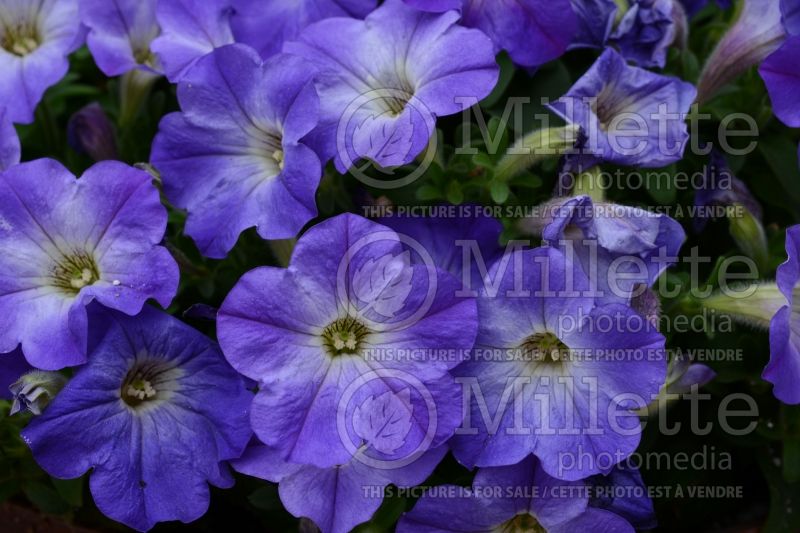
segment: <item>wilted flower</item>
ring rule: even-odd
[[[264,239],[284,239],[294,237],[307,222],[317,214],[315,196],[322,171],[319,159],[302,138],[317,125],[319,101],[312,82],[313,73],[301,58],[285,55],[276,56],[264,63],[253,50],[246,46],[236,44],[220,48],[200,59],[179,84],[178,97],[183,112],[170,114],[163,118],[152,148],[151,161],[161,174],[165,193],[172,203],[189,211],[185,232],[194,239],[203,255],[222,259],[234,245],[243,230],[255,226]]]
[[[21,433],[40,466],[52,476],[61,479],[77,478],[90,471],[90,488],[97,507],[108,517],[145,532],[158,522],[176,520],[191,522],[205,513],[209,502],[208,483],[225,489],[235,482],[223,461],[240,456],[251,436],[246,414],[252,395],[245,388],[241,378],[227,365],[215,342],[163,312],[147,307],[139,316],[131,317],[95,306],[92,310],[93,338],[88,363],[80,368],[40,417],[36,417]]]
[[[158,57],[165,73],[170,81],[177,83],[195,63],[199,59],[219,47],[233,43],[234,39],[230,25],[230,19],[233,12],[229,0],[162,0],[157,3],[155,10],[156,19],[161,30],[161,34],[152,41],[150,48]],[[272,20],[265,28],[275,27]]]
[[[475,299],[455,297],[461,283],[431,264],[414,264],[399,235],[385,226],[346,213],[314,226],[297,241],[288,269],[262,267],[245,274],[225,299],[217,318],[218,339],[227,358],[238,371],[262,384],[252,406],[252,424],[257,437],[268,446],[278,449],[285,460],[325,468],[349,463],[354,457],[366,462],[400,462],[441,445],[451,436],[461,420],[460,393],[449,372],[473,345],[477,324]]]
[[[313,133],[314,142],[326,159],[334,156],[337,169],[343,173],[361,160],[370,160],[385,168],[410,163],[425,148],[435,130],[435,118],[458,113],[489,94],[497,82],[499,72],[491,42],[482,32],[458,26],[458,13],[451,11],[441,14],[425,13],[407,6],[400,0],[388,0],[365,19],[333,18],[316,23],[303,31],[296,42],[287,43],[283,51],[301,56],[320,70],[317,87],[320,94],[321,110],[320,127]]]
[[[682,159],[688,136],[685,118],[696,95],[694,86],[675,77],[661,75],[627,65],[624,58],[612,49],[607,49],[583,77],[576,82],[566,95],[549,105],[550,109],[570,123],[581,125],[586,136],[585,151],[601,160],[622,165],[646,167],[661,167]]]
[[[770,360],[761,377],[774,385],[773,395],[786,404],[800,404],[800,389],[797,385],[800,381],[800,339],[796,332],[800,323],[800,298],[797,294],[800,280],[800,224],[786,229],[786,249],[789,259],[778,267],[776,283],[763,283],[732,293],[719,292],[701,301],[704,307],[728,314],[732,317],[752,326],[769,329],[770,351]]]
[[[67,125],[67,139],[71,147],[78,152],[85,154],[97,161],[118,159],[118,155],[114,128],[105,112],[99,104],[95,102],[87,105],[71,116]]]
[[[658,391],[666,377],[665,339],[651,323],[624,304],[597,305],[589,293],[589,281],[578,266],[573,264],[559,251],[552,248],[515,251],[507,265],[496,263],[487,277],[494,280],[494,287],[482,289],[478,298],[479,331],[474,354],[497,354],[501,357],[473,357],[453,370],[460,383],[472,389],[465,411],[467,418],[450,443],[457,460],[469,467],[506,466],[520,461],[535,453],[548,475],[570,480],[581,479],[594,474],[605,473],[636,449],[641,429],[638,417],[629,410],[645,405]],[[572,463],[563,461],[563,452],[574,454]]]
[[[232,466],[239,472],[278,483],[280,498],[285,508],[296,517],[309,517],[323,533],[348,533],[358,524],[368,521],[378,509],[383,499],[383,490],[390,484],[400,487],[413,487],[427,479],[446,453],[448,448],[443,446],[427,452],[410,464],[398,468],[386,469],[374,468],[355,460],[348,463],[327,468],[289,463],[283,460],[278,452],[258,443],[250,445],[241,458],[233,462]]]
[[[722,88],[752,67],[759,64],[781,45],[786,36],[781,20],[780,2],[776,0],[743,0],[743,6],[736,22],[723,37],[707,60],[698,82],[697,102],[703,104],[715,96]]]
[[[675,42],[676,32],[676,26],[674,22],[673,0],[635,0],[624,14],[611,36],[609,42],[618,48],[623,57],[643,67],[665,67],[668,48]]]
[[[58,372],[33,370],[22,375],[9,389],[14,399],[10,412],[11,416],[23,410],[27,410],[36,415],[40,415],[49,402],[54,398],[67,382],[67,378]]]
[[[69,67],[67,56],[82,44],[77,0],[43,0],[36,2],[13,0],[0,0],[0,70],[3,74],[3,81],[0,85],[0,102],[7,106],[8,120],[17,123],[32,123],[34,111],[46,90],[64,77]]]
[[[578,197],[556,199],[543,206],[543,216],[536,219],[526,219],[521,222],[522,229],[535,235],[541,234],[544,241],[576,259],[589,279],[598,300],[604,303],[629,303],[631,296],[652,285],[666,268],[677,261],[678,254],[686,236],[680,224],[668,216],[634,207],[601,202],[594,202],[587,195]]]
[[[280,52],[284,43],[293,40],[308,26],[323,19],[339,17],[363,18],[376,8],[378,0],[294,0],[290,2],[254,0],[232,0],[231,4],[235,11],[231,23],[236,40],[255,48],[264,60]]]
[[[418,500],[413,509],[402,516],[397,527],[397,533],[423,533],[453,531],[468,533],[501,532],[573,533],[579,531],[591,531],[599,533],[633,533],[634,529],[626,519],[614,512],[613,506],[608,509],[593,507],[586,481],[561,481],[547,474],[535,457],[529,456],[516,465],[480,469],[473,480],[472,487],[462,487],[449,485],[432,488]]]
[[[87,44],[99,68],[108,76],[117,76],[132,70],[137,69],[160,73],[162,68],[150,48],[151,43],[159,35],[160,30],[155,13],[157,0],[80,0],[80,20],[89,30],[87,37]]]
[[[462,25],[479,29],[488,35],[495,44],[497,51],[506,50],[516,64],[526,67],[537,67],[561,56],[566,50],[576,31],[578,22],[568,0],[520,0],[498,1],[470,0],[404,0],[408,5],[431,12],[441,12],[453,9],[460,10],[462,15]]]
[[[0,259],[0,352],[12,351],[20,344],[29,362],[39,369],[52,370],[84,363],[87,351],[87,326],[86,305],[95,299],[103,305],[133,315],[140,311],[146,300],[153,298],[166,307],[176,292],[179,274],[177,265],[166,249],[158,245],[166,229],[167,215],[150,175],[118,162],[104,162],[94,165],[78,180],[58,162],[44,159],[18,165],[0,174],[0,245],[5,252]]]

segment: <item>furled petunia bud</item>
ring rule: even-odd
[[[78,152],[87,155],[96,161],[118,159],[118,155],[114,129],[107,115],[98,103],[94,102],[84,107],[70,117],[67,128],[67,138],[71,147]]]
[[[27,410],[36,415],[40,415],[50,401],[63,387],[67,383],[67,378],[58,372],[33,370],[24,374],[13,384],[9,388],[13,396],[13,402],[10,413],[12,415],[18,412]]]

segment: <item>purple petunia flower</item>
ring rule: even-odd
[[[77,0],[44,0],[37,2],[14,0],[0,0],[0,70],[3,74],[0,84],[0,101],[7,106],[8,120],[17,123],[28,123],[33,121],[34,110],[44,94],[45,90],[63,78],[69,67],[67,56],[81,45],[82,35],[77,15],[78,11]]]
[[[449,372],[473,345],[477,324],[475,299],[454,296],[460,285],[453,277],[430,264],[417,265],[403,245],[403,237],[386,227],[353,215],[341,215],[313,227],[299,239],[287,269],[264,267],[246,273],[229,294],[218,312],[217,327],[222,350],[236,370],[262,384],[252,407],[252,425],[260,441],[278,450],[287,461],[325,468],[348,463],[354,458],[372,466],[392,468],[406,464],[448,439],[461,421],[460,391]]]
[[[545,205],[542,219],[523,220],[521,228],[535,235],[541,234],[544,241],[576,259],[589,279],[596,297],[602,303],[629,303],[632,296],[651,286],[667,267],[677,262],[678,254],[686,236],[680,224],[670,217],[634,207],[605,203],[594,203],[587,195],[570,198],[557,199]]]
[[[399,0],[388,0],[365,19],[333,18],[309,26],[299,37],[299,41],[287,43],[283,50],[301,56],[319,68],[318,87],[321,104],[321,124],[314,135],[315,143],[326,159],[335,156],[336,167],[343,173],[361,160],[370,160],[384,167],[398,166],[411,162],[427,145],[435,129],[435,117],[457,113],[488,95],[496,84],[499,73],[491,42],[482,32],[457,26],[458,14],[452,11],[441,14],[424,13],[407,6]]]
[[[0,399],[9,400],[14,396],[8,388],[13,384],[25,373],[33,369],[25,358],[21,350],[17,349],[10,353],[0,354]]]
[[[94,102],[85,106],[70,117],[67,126],[67,140],[71,147],[79,153],[86,154],[95,161],[112,160],[118,159],[118,153],[114,128],[108,116],[98,102]]]
[[[158,57],[168,79],[174,83],[180,81],[189,69],[203,56],[222,46],[233,43],[234,39],[230,24],[230,19],[233,12],[230,0],[160,0],[155,7],[155,16],[161,31],[160,35],[153,40],[149,47]],[[265,27],[274,27],[274,21]]]
[[[633,533],[634,529],[627,520],[611,511],[590,506],[589,495],[590,489],[585,482],[564,482],[547,475],[534,456],[529,456],[516,465],[481,469],[474,478],[471,488],[448,485],[433,487],[418,501],[413,509],[403,515],[397,527],[397,533],[438,533],[451,532],[482,533],[498,531],[530,531],[550,533],[570,533],[578,531],[591,531],[599,533]]]
[[[682,159],[688,136],[685,118],[696,95],[695,87],[674,77],[660,75],[627,65],[623,57],[611,49],[607,49],[584,76],[580,78],[567,94],[549,105],[550,109],[570,123],[581,125],[586,135],[586,150],[601,160],[623,165],[646,167],[661,167]]]
[[[290,513],[297,517],[308,517],[325,533],[347,533],[357,525],[369,520],[381,505],[384,489],[390,484],[400,487],[412,487],[421,483],[430,475],[447,451],[445,446],[428,451],[411,464],[396,469],[385,469],[373,468],[358,461],[326,468],[284,462],[276,451],[260,444],[251,444],[242,457],[231,464],[237,471],[279,484],[279,493],[282,503]]]
[[[593,476],[587,480],[587,483],[593,485],[595,493],[588,503],[590,507],[607,510],[625,519],[636,529],[647,530],[656,529],[657,523],[653,503],[648,495],[648,491],[638,470],[627,466],[619,465],[612,470],[607,476]]]
[[[10,119],[10,114],[6,108],[0,108],[0,170],[6,169],[20,162],[21,148],[19,139],[15,128]]]
[[[533,452],[549,475],[570,481],[609,471],[637,448],[641,429],[638,417],[629,410],[644,407],[658,392],[666,377],[665,339],[650,322],[624,304],[596,305],[588,290],[589,282],[584,273],[553,247],[513,252],[508,264],[497,263],[487,276],[498,280],[490,292],[484,288],[478,299],[479,330],[473,357],[454,370],[457,380],[469,389],[469,405],[465,406],[466,419],[450,443],[457,459],[466,466],[502,466],[517,463]]]
[[[92,313],[93,335],[88,363],[78,369],[75,375],[39,417],[35,418],[21,434],[36,460],[51,476],[61,479],[77,478],[90,470],[90,488],[98,508],[109,517],[141,531],[149,530],[158,522],[176,520],[191,522],[204,514],[209,504],[209,484],[225,488],[232,486],[234,481],[223,461],[239,457],[252,435],[246,419],[252,395],[245,388],[241,378],[228,365],[214,342],[171,316],[149,307],[134,318],[93,305]]]
[[[780,0],[782,4],[780,4],[784,28],[789,35],[795,36],[800,35],[800,1],[796,0]]]
[[[774,114],[783,122],[790,127],[800,127],[800,105],[797,95],[800,90],[800,63],[798,59],[800,55],[800,36],[788,37],[779,49],[767,57],[758,70],[764,80],[772,102]]]
[[[673,0],[637,0],[630,7],[619,22],[610,39],[610,43],[617,47],[625,58],[643,67],[664,67],[666,63],[667,50],[674,42],[676,35],[676,27],[673,20]]]
[[[99,68],[108,76],[117,76],[135,69],[161,73],[161,66],[150,48],[151,43],[159,35],[160,30],[156,17],[156,0],[80,0],[80,19],[89,30],[87,37],[87,44]]]
[[[797,332],[800,321],[800,313],[798,291],[800,287],[800,224],[786,229],[786,244],[787,260],[777,268],[776,283],[761,283],[741,293],[717,293],[703,301],[704,307],[724,313],[749,325],[769,329],[770,360],[761,377],[774,385],[773,394],[781,401],[788,404],[800,404],[800,389],[797,385],[800,380],[800,337]]]
[[[240,233],[249,227],[256,226],[259,234],[266,239],[293,238],[307,222],[317,214],[315,194],[322,172],[319,157],[304,143],[303,137],[317,125],[319,101],[311,78],[313,74],[302,59],[286,55],[276,56],[264,63],[253,50],[246,46],[236,44],[220,48],[200,60],[178,86],[178,96],[183,112],[167,115],[162,121],[152,149],[151,160],[163,177],[165,195],[177,206],[188,210],[186,233],[194,239],[202,253],[210,257],[221,258],[234,246]]]
[[[571,5],[577,16],[578,24],[578,29],[569,48],[604,48],[610,37],[615,25],[619,8],[615,0],[571,0]]]
[[[393,229],[398,233],[411,238],[425,251],[432,263],[449,272],[456,278],[462,281],[462,288],[469,289],[479,287],[492,264],[502,256],[503,250],[499,243],[502,225],[499,221],[482,213],[477,206],[460,206],[467,209],[476,208],[474,216],[464,216],[453,218],[428,218],[392,216],[381,219],[380,222]],[[406,246],[413,252],[415,247]]]
[[[265,59],[280,52],[284,43],[295,39],[307,26],[327,18],[341,17],[364,18],[377,7],[377,0],[295,0],[288,2],[277,0],[231,0],[235,13],[230,22],[237,41],[252,46]]]
[[[496,51],[507,50],[514,63],[526,67],[537,67],[561,56],[566,50],[577,30],[578,22],[568,0],[497,0],[493,1],[475,0],[404,0],[408,4],[422,10],[433,12],[441,12],[454,9],[461,9],[463,26],[478,28],[490,37],[495,44]]]
[[[87,318],[85,306],[94,299],[105,306],[133,315],[139,312],[147,299],[153,298],[166,307],[176,293],[179,275],[177,264],[164,247],[158,246],[166,229],[167,215],[150,175],[117,162],[104,162],[94,165],[78,180],[56,161],[44,159],[18,165],[0,174],[0,243],[6,252],[0,258],[0,353],[14,350],[20,343],[29,362],[38,368],[51,370],[84,363],[87,351]]]

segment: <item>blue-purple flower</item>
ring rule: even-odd
[[[4,170],[20,162],[21,149],[20,142],[15,128],[10,119],[10,114],[6,108],[0,108],[0,170]]]
[[[178,86],[178,96],[183,112],[164,116],[152,148],[151,162],[161,172],[165,193],[172,203],[189,211],[185,232],[194,239],[202,253],[210,257],[223,258],[233,247],[242,231],[254,225],[265,240],[293,238],[307,222],[317,214],[315,196],[322,172],[319,158],[302,139],[317,125],[319,102],[312,80],[313,73],[302,59],[287,55],[276,56],[263,63],[255,51],[244,45],[235,44],[220,48],[199,60]]]
[[[537,67],[561,56],[566,50],[576,31],[578,22],[568,0],[497,0],[493,1],[475,0],[404,0],[407,4],[426,11],[439,12],[455,9],[461,10],[463,26],[479,28],[491,38],[497,51],[506,50],[516,64],[526,67]]]
[[[800,298],[797,291],[800,286],[800,224],[786,229],[786,251],[789,258],[777,268],[776,283],[763,282],[736,292],[719,292],[701,301],[704,307],[730,316],[746,324],[769,330],[770,360],[762,374],[763,379],[773,384],[773,395],[786,404],[800,404],[800,389],[797,385],[800,380],[800,339],[798,335],[800,320]]]
[[[544,471],[535,457],[530,456],[515,465],[480,469],[474,479],[471,487],[448,485],[432,487],[418,500],[413,509],[402,516],[397,528],[397,533],[433,533],[456,532],[472,533],[532,531],[550,533],[571,533],[579,531],[591,531],[601,533],[633,533],[634,529],[624,517],[616,514],[614,508],[606,509],[593,506],[590,500],[592,486],[583,481],[575,482],[560,481]]]
[[[674,0],[636,0],[625,13],[617,25],[610,38],[609,42],[619,49],[620,53],[627,59],[643,67],[665,67],[668,48],[673,44],[676,37],[676,27],[674,23],[673,4]]]
[[[155,7],[155,16],[161,31],[159,36],[151,42],[149,47],[158,57],[165,74],[173,83],[178,82],[195,63],[199,59],[217,48],[234,42],[230,21],[233,11],[230,0],[160,0]],[[274,27],[274,21],[265,27]]]
[[[797,0],[781,0],[781,11],[784,28],[789,35],[795,36],[800,35],[800,2]]]
[[[741,205],[754,217],[760,221],[763,215],[763,210],[758,200],[754,197],[745,183],[733,174],[724,156],[716,151],[711,154],[709,163],[700,185],[695,192],[695,205],[699,208],[714,206],[730,206]],[[700,232],[704,228],[709,217],[702,212],[693,218],[695,230]]]
[[[551,246],[559,248],[579,263],[589,280],[597,300],[604,303],[630,303],[631,298],[651,286],[667,267],[677,262],[679,250],[687,237],[680,224],[668,216],[633,207],[601,202],[595,203],[587,195],[578,197],[557,199],[542,206],[541,218],[524,220],[521,225],[522,229],[534,235],[539,235]]]
[[[232,0],[231,4],[235,11],[231,24],[236,40],[251,46],[265,59],[280,52],[284,43],[295,39],[305,28],[313,23],[329,18],[342,17],[363,18],[377,7],[377,0],[294,0],[290,2],[271,0]]]
[[[550,476],[571,480],[608,472],[637,448],[641,429],[638,417],[630,410],[644,407],[658,392],[666,377],[665,339],[648,320],[623,304],[597,305],[588,288],[589,281],[580,269],[555,248],[539,248],[513,252],[508,264],[496,263],[487,277],[495,280],[494,286],[483,289],[478,298],[479,331],[472,357],[454,370],[457,379],[469,392],[469,405],[464,405],[466,419],[450,443],[457,459],[468,467],[504,466],[516,463],[533,453]]]
[[[470,216],[448,217],[420,217],[388,216],[379,221],[399,233],[414,240],[413,245],[405,244],[412,254],[417,243],[435,265],[449,272],[457,279],[461,281],[465,290],[479,287],[492,264],[502,256],[503,250],[499,243],[502,226],[500,222],[482,212],[479,206],[461,206]],[[416,252],[413,257],[422,260]]]
[[[299,55],[320,70],[317,83],[321,105],[320,126],[314,134],[315,144],[326,159],[334,156],[337,169],[344,172],[362,160],[368,160],[384,167],[399,166],[410,162],[425,149],[435,129],[435,117],[458,113],[488,95],[496,84],[499,72],[490,40],[480,31],[458,26],[459,13],[451,11],[440,14],[425,13],[407,6],[400,0],[388,0],[365,19],[333,18],[316,23],[302,32],[296,42],[287,43],[283,51]]]
[[[209,504],[209,484],[225,488],[233,486],[233,478],[223,461],[240,457],[251,436],[247,418],[252,395],[245,388],[242,380],[226,362],[215,343],[195,330],[164,313],[149,307],[135,318],[95,306],[91,311],[93,327],[89,359],[39,417],[35,418],[21,434],[36,460],[51,476],[61,479],[76,478],[91,470],[89,485],[96,504],[105,515],[140,531],[147,531],[158,522],[176,520],[191,522],[204,514]]]
[[[477,324],[475,299],[455,297],[461,283],[431,264],[414,264],[401,236],[386,227],[347,213],[314,226],[298,240],[288,268],[262,267],[245,274],[229,294],[218,312],[217,329],[222,350],[235,369],[261,384],[252,408],[252,425],[258,438],[288,461],[325,468],[349,463],[353,458],[367,464],[401,466],[445,442],[461,422],[460,389],[449,373],[473,345]]]
[[[152,72],[161,72],[161,66],[150,48],[151,43],[159,35],[160,30],[156,17],[156,0],[80,0],[80,20],[89,30],[87,37],[87,44],[99,68],[108,76],[117,76],[135,69],[141,69]]]
[[[688,135],[685,117],[696,95],[695,87],[674,77],[653,73],[640,68],[627,65],[623,57],[611,49],[607,49],[583,77],[576,82],[566,95],[550,105],[550,109],[569,122],[580,125],[586,136],[585,151],[600,160],[623,165],[646,167],[661,167],[682,159]]]
[[[87,324],[86,305],[94,300],[132,316],[140,311],[146,300],[153,298],[166,308],[177,290],[179,274],[177,265],[165,247],[159,246],[166,227],[167,215],[149,174],[117,162],[101,162],[92,167],[78,180],[57,161],[44,159],[15,166],[0,174],[0,245],[6,251],[0,258],[0,353],[14,350],[20,343],[29,362],[40,369],[56,369],[83,363],[87,352]]]
[[[25,373],[32,369],[19,348],[9,353],[0,354],[0,399],[9,400],[14,396],[8,388],[13,384]]]
[[[572,7],[577,16],[578,28],[574,38],[570,44],[570,48],[603,48],[607,43],[617,21],[619,7],[614,0],[571,0]]]
[[[85,106],[70,117],[67,126],[67,140],[71,147],[79,153],[87,155],[96,161],[111,160],[118,159],[117,143],[114,128],[108,116],[98,102],[94,102]]]
[[[800,63],[798,59],[800,55],[800,36],[793,36],[786,39],[780,48],[766,58],[759,68],[759,72],[765,83],[771,99],[774,113],[782,122],[791,127],[800,127],[800,103],[797,97],[800,86]]]
[[[37,2],[14,0],[1,0],[0,5],[0,70],[3,74],[0,80],[0,101],[7,106],[8,119],[16,123],[30,123],[33,119],[34,111],[46,90],[64,77],[69,67],[67,56],[81,45],[82,35],[78,18],[78,0],[44,0]]]
[[[357,525],[369,520],[380,506],[384,496],[384,489],[390,484],[400,487],[413,487],[427,479],[448,450],[443,446],[427,452],[410,464],[399,468],[387,469],[374,468],[355,460],[348,463],[325,468],[289,463],[283,460],[277,450],[256,443],[247,448],[243,456],[231,464],[237,471],[279,484],[279,494],[284,507],[296,517],[308,517],[325,533],[348,533]]]

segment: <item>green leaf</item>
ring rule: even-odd
[[[74,479],[64,480],[52,478],[52,482],[59,496],[66,502],[73,507],[80,507],[83,503],[83,491],[84,477]]]
[[[70,508],[69,504],[60,496],[56,490],[40,482],[31,482],[22,489],[29,501],[44,513],[60,515],[69,512]]]
[[[451,204],[456,205],[460,205],[464,200],[464,195],[463,191],[459,182],[454,180],[449,183],[447,193],[447,199]]]
[[[783,191],[779,191],[776,200],[780,200],[782,205],[787,206],[795,215],[800,215],[800,167],[798,161],[797,144],[787,137],[773,137],[768,139],[760,139],[759,144],[759,149],[783,188]]]
[[[416,194],[417,199],[424,201],[430,201],[440,199],[442,196],[440,191],[435,187],[431,185],[422,185],[417,189]]]
[[[504,182],[500,180],[493,180],[490,185],[490,193],[493,201],[498,204],[504,204],[507,200],[510,194],[510,190],[508,185]]]

